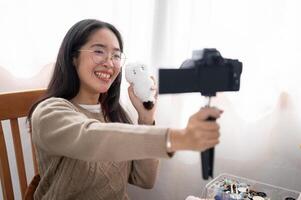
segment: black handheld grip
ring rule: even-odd
[[[208,180],[209,177],[213,178],[214,159],[214,158],[214,148],[211,148],[201,152],[202,173],[202,175],[204,180]],[[215,121],[216,119],[212,117],[210,117],[205,121]]]

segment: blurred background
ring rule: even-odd
[[[239,92],[219,93],[213,100],[211,104],[225,110],[222,118],[218,120],[221,127],[221,143],[216,147],[215,174],[228,173],[301,192],[301,92],[300,88],[301,46],[301,2],[297,0],[175,0],[87,0],[83,1],[67,0],[63,1],[55,0],[50,1],[28,0],[0,0],[0,92],[6,92],[47,87],[61,41],[68,30],[77,21],[88,18],[94,18],[112,23],[119,29],[123,36],[127,61],[141,61],[151,66],[155,77],[159,68],[178,68],[184,60],[190,58],[193,50],[205,48],[217,48],[225,58],[235,58],[243,62],[243,72],[241,78],[241,88]],[[200,196],[208,181],[202,181],[199,152],[178,152],[171,160],[162,160],[156,184],[152,190],[144,190],[133,186],[129,187],[130,196],[134,199],[152,200],[184,199],[189,195]],[[159,97],[156,123],[160,126],[184,127],[189,116],[205,105],[205,100],[199,93],[191,94],[163,95]],[[127,83],[123,80],[122,89],[122,102],[133,118],[137,116],[127,96]],[[25,160],[32,160],[29,145],[29,135],[26,131],[25,121],[19,121],[24,130],[23,141]],[[13,146],[8,122],[3,123],[10,158],[14,158]],[[14,188],[19,188],[15,159],[10,159],[11,172],[14,179]],[[32,163],[28,162],[26,169],[28,181],[33,177]],[[19,190],[15,190],[16,195],[20,197]]]

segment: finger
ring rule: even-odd
[[[220,117],[220,116],[223,112],[222,110],[212,107],[203,107],[205,108],[201,108],[200,111],[199,111],[195,114],[196,118],[202,120],[206,120],[210,117],[214,118],[216,119]]]
[[[219,144],[219,140],[209,140],[211,141],[206,141],[205,145],[204,146],[204,150],[202,151],[209,150],[207,149],[212,148],[218,144]]]
[[[158,97],[158,89],[154,87],[153,86],[150,90],[153,92],[155,92],[154,97],[156,100]]]
[[[128,86],[128,91],[129,93],[133,92],[133,85],[131,83],[129,87]]]
[[[156,100],[158,97],[158,90],[156,80],[154,77],[155,76],[151,76],[149,77],[153,80],[154,84],[151,88],[152,91],[156,90],[154,91],[156,91],[154,96]]]
[[[154,84],[152,85],[151,89],[153,90],[157,90],[157,86],[155,78],[153,76],[149,77],[152,79]]]
[[[205,139],[211,140],[215,140],[219,138],[220,136],[220,135],[219,131],[207,131],[205,135],[202,137]]]
[[[130,97],[131,98],[137,97],[136,96],[134,92],[133,85],[131,84],[128,88],[128,93]]]
[[[157,85],[156,78],[155,80],[154,76],[150,76],[150,77],[153,81],[155,86]]]
[[[156,98],[154,99],[158,99],[158,91],[157,89],[154,97]]]

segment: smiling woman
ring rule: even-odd
[[[156,99],[152,108],[148,110],[144,108],[143,103],[134,93],[132,84],[127,90],[131,101],[138,114],[138,125],[133,125],[128,115],[121,106],[119,101],[123,59],[123,45],[120,33],[113,25],[96,20],[88,19],[76,23],[67,33],[60,48],[52,77],[45,94],[39,101],[32,106],[28,118],[32,129],[32,138],[36,148],[39,171],[41,179],[34,193],[34,199],[59,199],[63,200],[72,199],[128,199],[127,188],[128,183],[144,188],[152,188],[155,182],[158,165],[158,158],[170,158],[176,150],[190,150],[201,151],[214,146],[219,142],[219,125],[215,122],[205,122],[209,116],[219,118],[222,112],[215,108],[204,108],[191,116],[186,128],[182,129],[171,129],[153,126],[156,106]]]

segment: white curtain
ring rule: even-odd
[[[87,18],[95,18],[112,23],[121,31],[125,44],[125,52],[129,61],[142,61],[152,66],[155,76],[158,68],[177,67],[186,59],[191,57],[192,50],[209,47],[218,49],[224,57],[238,59],[243,62],[243,72],[241,78],[241,87],[239,92],[221,93],[213,98],[212,105],[223,109],[224,113],[219,122],[221,126],[221,143],[216,147],[215,176],[225,172],[301,192],[301,93],[300,86],[301,48],[301,13],[301,3],[297,0],[227,0],[134,0],[40,1],[36,0],[18,1],[1,1],[0,3],[0,25],[1,29],[0,46],[0,92],[42,87],[47,85],[60,44],[67,30],[77,21]],[[200,195],[209,181],[202,181],[200,168],[199,153],[184,152],[176,154],[172,160],[162,160],[159,175],[154,189],[148,191],[132,187],[128,188],[133,199],[184,199],[189,195]],[[184,127],[189,116],[205,104],[204,98],[199,94],[180,94],[178,95],[164,95],[160,96],[157,114],[157,123],[161,126]],[[126,93],[127,83],[122,84],[122,100],[129,111],[133,111]],[[32,174],[32,166],[27,167],[30,180]],[[17,177],[15,168],[12,167],[13,176]],[[8,130],[5,136],[11,142]],[[16,177],[13,185],[18,188]],[[10,161],[12,166],[15,166],[14,161]]]

